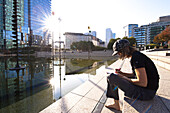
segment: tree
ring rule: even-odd
[[[90,41],[86,42],[88,41],[82,41],[78,42],[73,42],[71,46],[71,49],[76,50],[89,51],[91,51],[94,47],[93,43]]]
[[[112,49],[113,44],[117,41],[115,40],[119,40],[117,39],[110,39],[110,40],[107,46],[108,49]]]
[[[136,38],[132,37],[128,38],[129,37],[123,37],[123,39],[127,39],[130,43],[130,46],[133,46],[136,42]]]
[[[168,27],[159,34],[155,36],[153,42],[158,43],[164,44],[162,43],[167,42],[170,40],[170,26]]]

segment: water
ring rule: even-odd
[[[49,58],[24,57],[20,57],[19,60],[20,66],[25,68],[18,71],[11,71],[10,69],[15,67],[16,63],[16,59],[12,57],[0,57],[0,113],[36,113],[42,110],[51,104],[56,101],[69,92],[77,87],[81,84],[88,80],[90,76],[94,76],[101,71],[104,65],[109,65],[116,60],[112,58],[100,58],[98,57],[89,59],[81,58],[63,59],[59,59],[55,58],[54,60]]]

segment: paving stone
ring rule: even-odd
[[[170,96],[159,95],[159,96],[162,101],[166,106],[170,113]]]
[[[102,79],[104,79],[102,78],[106,76],[107,75],[103,72],[100,73],[100,74],[93,76],[91,76],[89,80],[96,84]]]
[[[101,98],[106,88],[105,86],[106,86],[106,79],[103,79],[97,85],[95,85],[95,87],[86,94],[85,97],[89,98],[97,101],[100,100],[100,98]],[[103,85],[103,86],[102,85]],[[101,86],[102,86],[102,87]],[[103,87],[104,87],[104,88]]]
[[[123,104],[123,112],[126,113],[147,113],[145,112],[150,113],[167,113],[169,112],[167,108],[166,108],[164,104],[159,97],[160,96],[155,96],[155,98],[153,100],[149,101],[143,101],[130,99],[126,97],[125,98]]]
[[[104,104],[99,102],[95,108],[95,111],[94,109],[92,113],[101,113],[101,111],[103,108]]]
[[[100,99],[94,109],[92,113],[101,113],[102,110],[105,103],[107,99],[106,95],[106,91],[105,91]]]
[[[170,98],[170,81],[165,80],[161,80],[160,79],[159,88],[157,92],[158,95],[162,95],[169,96]]]
[[[87,81],[72,91],[71,92],[79,95],[84,96],[94,87],[95,87],[95,84],[91,83],[93,82]]]
[[[97,101],[87,98],[83,98],[82,100],[77,103],[77,105],[72,108],[68,113],[91,113],[95,107],[97,103]]]
[[[39,113],[66,113],[67,112],[74,106],[82,99],[82,96],[77,95],[70,93],[68,94],[59,100],[52,104],[48,107],[46,108],[42,111]]]
[[[105,77],[98,83],[98,87],[99,85],[101,89],[105,89],[103,90],[104,92],[107,87],[107,78]]]
[[[103,94],[103,95],[100,100],[100,103],[106,104],[105,103],[107,99],[106,94],[106,90]]]
[[[157,65],[158,72],[160,76],[160,79],[165,80],[170,80],[170,70],[165,69],[158,66]],[[170,67],[169,66],[169,68],[170,68]]]
[[[104,106],[101,112],[102,113],[121,113],[123,111],[118,111],[113,109],[109,109]],[[110,98],[107,98],[107,100],[105,104],[108,105],[109,104],[113,104],[114,102],[114,100]],[[120,104],[121,110],[122,108],[122,104]]]

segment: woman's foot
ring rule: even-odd
[[[120,111],[120,107],[119,104],[109,104],[111,105],[106,105],[104,106],[110,109],[114,109]]]

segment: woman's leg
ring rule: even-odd
[[[114,98],[114,103],[113,104],[105,105],[105,107],[113,109],[120,110],[119,100],[118,87],[115,85],[109,82],[111,81],[108,79],[107,80],[107,89],[106,96],[109,98]]]
[[[112,89],[110,88],[111,89],[107,92],[112,93],[110,92],[115,93],[115,94],[112,94],[112,96],[115,95],[118,91],[116,93],[114,89],[116,88],[114,87],[113,86],[116,86],[121,89],[121,90],[125,92],[125,95],[132,98],[136,98],[140,96],[141,88],[136,86],[132,83],[127,80],[120,77],[119,76],[112,73],[112,74],[107,77],[109,86],[111,86],[113,87]],[[110,98],[113,98],[116,96],[112,97]],[[116,99],[118,97],[115,98]]]
[[[106,96],[109,98],[114,98],[115,100],[119,100],[118,89],[119,88],[115,85],[112,85],[109,81],[108,79],[107,82],[107,89]]]

